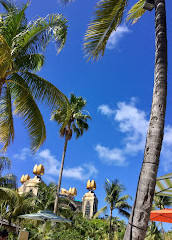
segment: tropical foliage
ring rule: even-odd
[[[65,141],[63,153],[62,157],[61,166],[58,183],[57,189],[57,193],[54,206],[54,213],[56,214],[58,209],[58,205],[59,195],[61,185],[63,169],[67,145],[68,141],[72,138],[72,134],[75,133],[76,137],[76,139],[83,135],[84,131],[87,131],[89,126],[87,122],[88,119],[91,119],[90,115],[85,111],[84,113],[84,109],[86,105],[86,100],[81,97],[77,97],[73,94],[71,94],[71,96],[69,100],[69,102],[64,101],[63,104],[52,113],[52,117],[51,119],[56,121],[59,126],[60,124],[60,128],[59,132],[61,137],[65,137]]]
[[[8,171],[11,167],[12,162],[11,161],[8,157],[0,157],[0,187],[16,188],[17,184],[16,186],[16,181],[17,179],[15,175],[13,174],[7,174],[4,176],[2,176],[2,172],[4,169],[8,169]]]
[[[46,132],[43,118],[35,101],[45,101],[45,103],[53,109],[53,107],[57,106],[65,96],[54,86],[49,82],[35,74],[36,71],[40,70],[44,63],[45,58],[43,53],[47,45],[52,40],[57,48],[57,52],[61,51],[65,43],[67,32],[66,20],[62,15],[56,14],[51,14],[45,17],[39,17],[35,20],[28,23],[25,12],[29,5],[29,1],[27,4],[17,4],[11,1],[5,0],[1,0],[0,3],[4,8],[4,12],[0,14],[0,85],[0,102],[1,106],[0,111],[0,141],[3,145],[4,152],[14,139],[14,134],[13,115],[12,111],[14,107],[14,113],[23,118],[26,127],[29,133],[31,140],[31,149],[35,152],[44,141],[46,137]]]
[[[129,209],[130,211],[131,207],[127,202],[128,199],[132,197],[128,196],[130,195],[126,195],[120,196],[122,192],[123,190],[124,192],[124,186],[117,181],[119,180],[115,180],[111,182],[107,179],[106,179],[104,188],[105,188],[106,195],[105,200],[108,204],[110,207],[110,227],[109,234],[111,239],[112,225],[112,213],[114,209],[117,209],[119,213],[120,214],[128,218],[130,215],[128,211]],[[94,218],[96,218],[101,214],[107,211],[108,207],[109,206],[106,206],[102,208],[95,214]]]
[[[159,229],[158,228],[158,227],[155,222],[151,222],[148,227],[148,228],[145,240],[160,240],[164,239],[162,237],[162,235]]]

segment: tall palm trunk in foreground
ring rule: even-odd
[[[60,171],[59,176],[58,184],[57,187],[57,191],[55,199],[54,209],[54,213],[56,214],[58,209],[59,197],[60,189],[61,185],[62,177],[63,170],[65,157],[67,145],[69,139],[66,137],[65,138],[65,142],[63,152],[62,158]]]
[[[156,44],[155,61],[154,84],[152,105],[151,112],[150,120],[145,149],[143,162],[138,184],[136,196],[134,204],[125,235],[123,240],[141,240],[145,238],[148,223],[153,200],[159,161],[160,154],[162,143],[164,131],[164,126],[166,105],[167,85],[167,46],[166,25],[166,21],[165,0],[155,0],[155,22]]]

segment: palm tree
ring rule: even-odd
[[[154,203],[155,207],[161,210],[165,208],[165,206],[172,206],[172,197],[166,196],[155,196],[154,199]],[[161,221],[161,230],[163,235],[163,239],[165,239],[163,226]]]
[[[166,22],[165,0],[154,0],[153,3],[155,7],[155,25],[156,41],[155,63],[154,84],[152,104],[149,127],[146,142],[142,167],[139,178],[136,195],[131,215],[129,221],[124,239],[126,240],[136,239],[143,240],[145,236],[153,200],[160,155],[164,131],[164,124],[166,107],[167,85],[167,45]],[[85,38],[85,48],[88,59],[99,59],[99,57],[103,56],[107,42],[112,32],[119,26],[123,19],[123,15],[129,1],[127,0],[102,0],[97,5],[94,19],[89,26]],[[140,0],[129,10],[128,20],[135,22],[145,13],[144,5],[147,0]]]
[[[81,97],[77,97],[73,94],[72,93],[69,101],[69,105],[65,100],[64,103],[58,109],[53,112],[52,117],[51,119],[56,121],[60,126],[60,130],[59,131],[61,137],[65,137],[65,141],[62,158],[60,171],[58,183],[57,188],[57,192],[54,207],[54,212],[56,215],[58,208],[59,194],[61,185],[63,169],[66,151],[68,141],[71,139],[73,131],[76,135],[76,139],[83,135],[84,131],[88,130],[88,125],[87,120],[92,118],[87,114],[83,113],[84,108],[86,105],[86,100],[85,100]]]
[[[145,240],[161,240],[162,238],[161,232],[160,231],[157,226],[155,222],[151,222],[149,226],[148,225],[148,229]]]
[[[119,213],[120,214],[124,216],[129,218],[130,214],[126,211],[131,209],[131,207],[127,202],[128,199],[131,198],[129,195],[120,196],[121,194],[121,193],[124,189],[123,185],[118,182],[118,180],[115,180],[111,182],[107,179],[106,179],[104,188],[105,188],[106,195],[105,200],[110,206],[110,222],[109,235],[109,239],[111,239],[112,225],[112,213],[114,209],[117,209]],[[102,213],[106,211],[107,211],[108,206],[106,206],[102,208],[94,215],[94,218],[96,218]]]
[[[148,133],[147,134],[144,156],[142,167],[139,178],[136,195],[131,215],[129,221],[124,239],[137,239],[142,240],[145,236],[148,224],[151,209],[153,200],[156,182],[156,178],[159,164],[159,160],[163,138],[164,132],[164,126],[166,106],[167,86],[167,44],[166,19],[165,0],[138,0],[138,2],[132,7],[128,13],[127,20],[135,24],[146,11],[144,5],[151,3],[155,8],[155,25],[156,45],[155,60],[154,83],[153,96]],[[85,36],[85,44],[84,44],[86,55],[89,59],[97,60],[104,55],[106,45],[111,34],[122,22],[124,13],[128,5],[129,0],[100,0],[97,4],[93,21],[89,24],[87,32]],[[61,2],[65,4],[74,1],[72,0],[61,0]]]
[[[7,174],[4,176],[2,176],[2,171],[5,169],[10,169],[11,167],[12,162],[11,161],[8,157],[0,157],[0,187],[14,188],[18,187],[17,186],[16,182],[17,178],[14,174]]]
[[[45,17],[39,17],[35,20],[28,23],[25,12],[30,3],[18,5],[9,0],[1,0],[0,2],[3,7],[5,12],[0,14],[0,95],[0,102],[1,106],[0,111],[0,141],[3,145],[4,152],[14,139],[14,132],[12,108],[15,108],[14,113],[22,117],[29,133],[31,140],[31,149],[35,152],[45,140],[46,136],[46,132],[43,118],[35,101],[44,101],[52,110],[63,98],[67,99],[56,87],[41,77],[35,74],[36,71],[40,70],[44,63],[45,58],[42,52],[45,50],[48,43],[53,40],[58,52],[62,49],[66,41],[67,29],[66,23],[67,21],[62,15],[56,14],[51,14]]]

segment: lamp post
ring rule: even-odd
[[[153,11],[151,10],[155,7],[155,3],[154,0],[146,0],[144,4],[143,9],[150,11]]]

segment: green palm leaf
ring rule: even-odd
[[[14,190],[8,188],[2,187],[0,187],[0,200],[9,200],[14,199],[19,202],[19,194]]]
[[[145,1],[146,0],[140,0],[129,10],[127,18],[127,21],[131,21],[132,23],[133,24],[137,22],[140,18],[146,11],[144,8],[143,10],[143,8]]]
[[[13,41],[13,48],[12,53],[13,57],[15,57],[20,54],[20,55],[24,55],[27,53],[31,54],[32,53],[38,53],[38,51],[46,50],[45,49],[46,47],[49,42],[53,40],[57,49],[58,52],[60,52],[64,45],[66,41],[67,32],[67,28],[66,24],[67,20],[62,17],[64,16],[57,14],[51,14],[44,18],[40,17],[35,21],[30,23],[24,31],[17,35]]]
[[[118,212],[123,216],[129,218],[130,217],[130,213],[127,211],[121,208],[122,209],[118,209]]]
[[[107,206],[102,207],[98,212],[97,210],[97,213],[93,216],[93,220],[94,219],[98,218],[101,214],[106,212],[107,210]]]
[[[16,66],[16,68],[13,68],[12,72],[18,72],[22,71],[20,72],[29,71],[39,71],[42,67],[44,63],[45,56],[41,54],[36,53],[34,54],[27,54],[23,56],[19,57],[15,59],[14,63]],[[10,72],[9,73],[10,75]]]
[[[9,1],[0,1],[1,5],[2,3],[7,12],[7,14],[0,14],[1,17],[0,22],[0,34],[2,34],[6,40],[10,48],[13,42],[13,38],[22,31],[26,28],[27,24],[27,20],[25,16],[25,11],[28,6],[29,6],[29,2],[25,4],[22,4],[22,6],[18,7]],[[10,4],[5,4],[8,2]]]
[[[17,187],[17,183],[16,185],[17,179],[17,177],[13,174],[6,174],[5,176],[1,177],[0,178],[0,186],[2,187],[6,187],[14,189],[18,188]]]
[[[5,168],[10,169],[11,167],[12,162],[11,161],[8,157],[0,157],[0,176],[2,172]]]
[[[52,84],[41,77],[33,73],[27,72],[25,72],[21,74],[23,78],[27,84],[34,97],[35,100],[45,101],[46,105],[47,105],[52,109],[56,106],[61,106],[62,102],[65,102],[67,107],[69,102],[67,97],[57,88]]]
[[[11,70],[12,68],[12,66],[11,51],[4,37],[0,34],[0,57],[1,55],[0,62],[0,78],[4,78],[7,70]]]
[[[24,80],[21,76],[17,74],[13,74],[11,77],[12,82],[10,82],[11,94],[14,99],[15,113],[22,117],[24,120],[30,136],[31,142],[31,148],[33,152],[36,152],[38,148],[42,145],[46,137],[46,132],[44,123],[43,118],[38,107],[35,102],[31,93],[27,85],[24,81]]]
[[[8,146],[10,145],[11,141],[13,141],[14,137],[14,129],[13,122],[12,109],[11,98],[11,94],[9,88],[10,87],[7,87],[3,96],[0,101],[0,106],[1,104],[0,111],[0,141],[3,145],[2,151],[6,151]]]
[[[93,60],[97,60],[102,56],[103,56],[107,42],[112,32],[117,29],[117,28],[120,24],[122,20],[124,11],[128,3],[128,0],[120,0],[116,1],[112,0],[102,0],[97,4],[96,9],[95,16],[93,21],[89,24],[87,32],[85,36],[85,41],[84,46],[86,54],[86,55],[90,61],[91,57]]]
[[[7,12],[11,12],[17,9],[16,8],[16,7],[13,2],[12,2],[8,0],[1,0],[0,2],[4,8]]]

